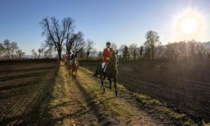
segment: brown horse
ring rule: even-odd
[[[72,75],[72,79],[76,79],[77,74],[77,70],[79,65],[78,61],[76,59],[72,59],[74,60],[70,61],[69,66],[69,71],[70,69],[69,74],[71,77]]]

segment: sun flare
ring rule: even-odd
[[[198,26],[198,22],[196,21],[197,20],[191,17],[187,17],[182,20],[180,25],[181,29],[184,33],[188,33],[188,34],[192,33],[196,31]]]
[[[191,40],[193,39],[198,40],[202,39],[205,35],[205,24],[204,16],[199,12],[190,8],[187,9],[179,13],[178,15],[174,16],[173,33],[173,39],[186,40]]]

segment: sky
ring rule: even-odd
[[[32,49],[38,49],[47,37],[41,35],[42,31],[40,24],[41,20],[46,17],[55,17],[60,20],[66,17],[70,17],[74,19],[75,31],[79,31],[83,32],[85,40],[90,39],[95,42],[95,47],[99,52],[104,48],[107,41],[114,42],[118,47],[124,44],[128,45],[135,43],[140,47],[145,41],[145,35],[147,31],[152,30],[157,32],[163,45],[169,42],[179,41],[188,39],[192,39],[203,42],[210,41],[210,13],[210,0],[0,0],[0,42],[2,42],[6,39],[17,42],[19,47],[27,54],[30,54]],[[177,29],[177,25],[184,20],[183,16],[187,10],[191,11],[192,15],[195,15],[197,31],[190,35],[184,33]]]

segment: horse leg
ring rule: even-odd
[[[73,71],[71,69],[71,77],[73,81]]]
[[[111,89],[112,82],[110,77],[107,79],[109,80],[110,88]]]
[[[97,76],[100,70],[98,65],[93,76]]]
[[[73,68],[71,72],[73,73],[71,73],[72,75],[72,80],[74,80],[74,73]]]
[[[74,79],[76,79],[77,74],[77,70],[75,68],[74,75]]]
[[[101,85],[101,87],[105,93],[105,89],[103,81],[103,77],[104,76],[100,75]]]
[[[70,78],[71,74],[71,70],[68,70],[69,76]]]
[[[116,76],[114,77],[114,81],[115,93],[116,97],[118,97],[118,94],[116,82]]]

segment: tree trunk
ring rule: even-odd
[[[38,55],[38,60],[40,57],[40,52]]]
[[[151,55],[152,60],[154,60],[154,53],[155,55],[154,50],[154,46],[152,45],[151,49],[151,53],[152,57]]]
[[[86,55],[86,59],[90,58],[89,57],[89,51],[87,51]]]
[[[57,51],[58,53],[58,60],[61,61],[62,57],[62,50],[60,46]]]

